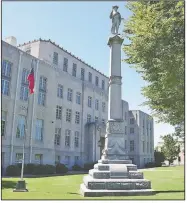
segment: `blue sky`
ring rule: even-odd
[[[125,2],[85,2],[77,2],[73,1],[71,2],[65,1],[67,2],[2,2],[2,38],[4,39],[8,36],[16,36],[19,45],[20,44],[40,38],[45,39],[50,39],[80,58],[95,68],[99,70],[108,76],[109,70],[109,48],[107,45],[107,41],[110,34],[110,29],[111,23],[109,16],[113,5],[119,5],[119,10],[123,18],[127,19],[131,14],[129,10],[125,6]],[[122,62],[122,99],[123,99],[129,102],[129,106],[131,110],[141,110],[147,113],[151,112],[148,107],[143,107],[139,105],[146,100],[141,94],[141,88],[146,84],[138,73],[136,73],[135,69],[129,67],[129,65]],[[154,128],[155,138],[155,144],[158,142],[160,135],[170,133],[174,131],[173,127],[167,124],[162,123],[158,124],[155,122]],[[122,50],[122,58],[124,58],[124,54]],[[125,39],[123,43],[128,43]],[[121,31],[124,26],[121,26]]]

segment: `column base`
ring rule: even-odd
[[[15,192],[28,192],[28,189],[26,189],[26,185],[25,180],[19,180],[16,185],[16,188],[12,191]]]

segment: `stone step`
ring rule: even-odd
[[[104,171],[100,171],[96,169],[92,169],[90,170],[89,171],[89,176],[90,174],[93,178],[98,179],[109,179],[109,178],[113,179],[117,178],[115,179],[120,179],[129,178],[129,173],[127,172],[118,172]]]
[[[100,171],[109,171],[110,169],[110,165],[115,165],[113,164],[103,164],[99,163],[94,165],[94,169],[98,169]],[[137,166],[133,164],[125,164],[125,166],[126,166],[128,171],[137,171]]]
[[[151,195],[155,194],[155,191],[151,189],[132,190],[108,190],[102,189],[104,190],[99,189],[95,189],[93,190],[86,188],[87,187],[83,184],[81,184],[80,189],[80,193],[85,197],[96,197],[101,196],[99,197],[104,196],[133,196],[140,195],[144,196],[147,195]]]
[[[143,179],[144,178],[143,173],[144,172],[136,171],[129,171],[129,179]]]
[[[98,160],[98,163],[105,164],[132,164],[132,160]]]
[[[85,184],[86,188],[93,190],[95,189],[96,190],[134,190],[151,189],[151,183],[149,180],[143,179],[94,179],[92,176],[88,175],[83,178],[83,183]]]

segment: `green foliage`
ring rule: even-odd
[[[145,168],[151,168],[155,167],[155,163],[154,162],[150,162],[145,164]]]
[[[84,170],[86,170],[86,171],[94,168],[94,165],[98,162],[93,162],[95,163],[85,163],[84,166]]]
[[[161,167],[162,166],[162,162],[166,161],[165,160],[165,157],[163,152],[160,152],[155,150],[154,152],[155,164],[156,167]]]
[[[56,173],[59,174],[67,173],[68,172],[68,168],[63,164],[59,163],[56,165]]]
[[[21,171],[19,167],[17,166],[19,165],[9,165],[6,169],[6,175],[9,176],[17,176],[21,175]]]
[[[35,175],[43,175],[47,174],[45,168],[45,166],[41,164],[37,164],[39,165],[35,165],[34,169],[32,174]]]
[[[80,166],[76,164],[73,166],[72,165],[72,170],[75,171],[81,171],[82,170],[81,166]]]
[[[45,166],[46,174],[53,174],[57,171],[56,170],[55,166],[47,164]]]
[[[146,1],[127,2],[127,8],[132,12],[132,16],[124,23],[125,28],[124,30],[125,36],[131,44],[124,45],[123,49],[127,57],[124,61],[134,66],[137,72],[141,73],[142,77],[149,84],[141,90],[147,101],[143,104],[149,106],[153,111],[153,115],[157,117],[160,122],[166,122],[175,125],[182,123],[184,120],[184,76],[185,78],[184,68],[184,1],[166,1],[162,0],[158,2]]]
[[[174,160],[177,159],[179,154],[180,150],[177,139],[173,139],[175,138],[171,135],[169,134],[162,137],[162,138],[164,142],[163,146],[161,147],[161,151],[162,151],[167,161],[168,159],[170,165],[171,162],[172,164]]]
[[[25,174],[33,174],[36,164],[31,163],[27,163],[29,164],[25,164],[27,165],[23,168],[25,168],[24,171]]]

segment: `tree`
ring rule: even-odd
[[[166,161],[165,160],[165,157],[163,153],[164,152],[162,152],[155,150],[154,153],[155,162],[156,166],[160,167],[161,165],[162,167],[162,162]]]
[[[163,146],[161,148],[161,153],[162,151],[167,161],[168,159],[170,165],[171,162],[172,164],[174,160],[177,159],[180,152],[180,148],[178,144],[178,140],[176,139],[175,139],[173,135],[167,134],[169,135],[162,136],[162,138],[164,142]]]
[[[123,49],[126,55],[124,61],[136,68],[136,71],[140,73],[145,81],[147,81],[148,85],[142,88],[142,93],[146,99],[144,105],[148,105],[152,110],[152,114],[158,118],[159,122],[169,123],[172,125],[178,125],[184,121],[184,79],[185,75],[184,68],[184,25],[184,1],[168,1],[162,0],[156,2],[140,1],[127,3],[127,8],[132,12],[132,16],[124,23],[124,36],[128,38],[129,44],[124,45]]]

